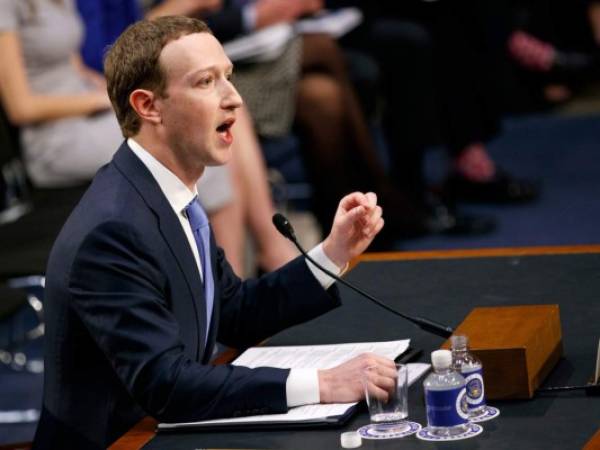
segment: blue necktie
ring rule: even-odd
[[[199,253],[202,266],[204,290],[206,301],[207,325],[205,343],[209,332],[214,300],[214,281],[213,277],[210,253],[210,231],[208,219],[205,212],[201,206],[196,196],[185,209],[186,214],[190,223]]]

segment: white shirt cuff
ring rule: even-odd
[[[292,407],[309,404],[316,404],[320,403],[318,376],[317,369],[291,369],[286,382],[287,407]]]
[[[323,250],[322,243],[319,244],[308,252],[308,253],[314,260],[326,269],[339,276],[343,268],[340,268],[328,258]],[[310,270],[324,289],[327,289],[336,281],[327,275],[320,269],[306,259],[305,260]]]

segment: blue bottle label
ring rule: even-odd
[[[425,390],[427,417],[429,426],[442,427],[450,427],[464,424],[468,422],[468,404],[465,386],[446,390]]]
[[[463,371],[462,374],[466,381],[466,390],[469,409],[474,409],[485,405],[485,391],[481,368],[470,371]]]

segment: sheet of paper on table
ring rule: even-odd
[[[231,364],[252,368],[267,366],[281,368],[303,369],[307,368],[324,369],[334,367],[364,352],[371,352],[392,359],[396,358],[407,350],[410,340],[406,339],[395,341],[305,346],[263,347],[254,347],[247,350]],[[159,429],[169,429],[206,426],[251,424],[307,423],[334,421],[354,407],[358,403],[344,403],[340,404],[317,404],[307,405],[291,408],[286,414],[273,414],[174,424],[159,424]],[[420,363],[409,363],[408,382],[410,386],[430,368],[430,364]]]

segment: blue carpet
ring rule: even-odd
[[[541,196],[535,203],[508,206],[460,205],[463,212],[493,215],[498,221],[498,228],[488,235],[463,237],[449,236],[431,236],[404,241],[399,244],[399,249],[407,250],[559,245],[590,244],[600,243],[600,150],[600,115],[572,117],[543,116],[521,117],[506,121],[502,134],[487,147],[495,160],[508,171],[516,176],[541,181]],[[428,153],[426,161],[426,171],[428,178],[435,182],[443,177],[447,163],[444,152],[437,148]]]
[[[0,411],[28,410],[34,409],[39,411],[41,407],[43,383],[43,374],[36,374],[24,371],[14,370],[0,363]],[[32,440],[36,426],[34,422],[19,424],[0,424],[0,445],[11,443],[27,442]],[[31,360],[41,360],[43,339],[37,339],[21,349]],[[32,328],[28,320],[31,313],[27,310],[21,310],[17,315],[15,322],[23,325],[23,330]],[[4,338],[9,327],[6,320],[0,323],[0,335],[4,339],[0,342],[5,343]]]
[[[34,374],[22,372],[12,372],[5,368],[0,368],[0,410],[21,410],[34,409],[39,410],[41,406],[43,379],[43,375]],[[27,423],[23,424],[0,424],[0,445],[12,443],[27,442],[32,441],[35,431],[36,423]]]

